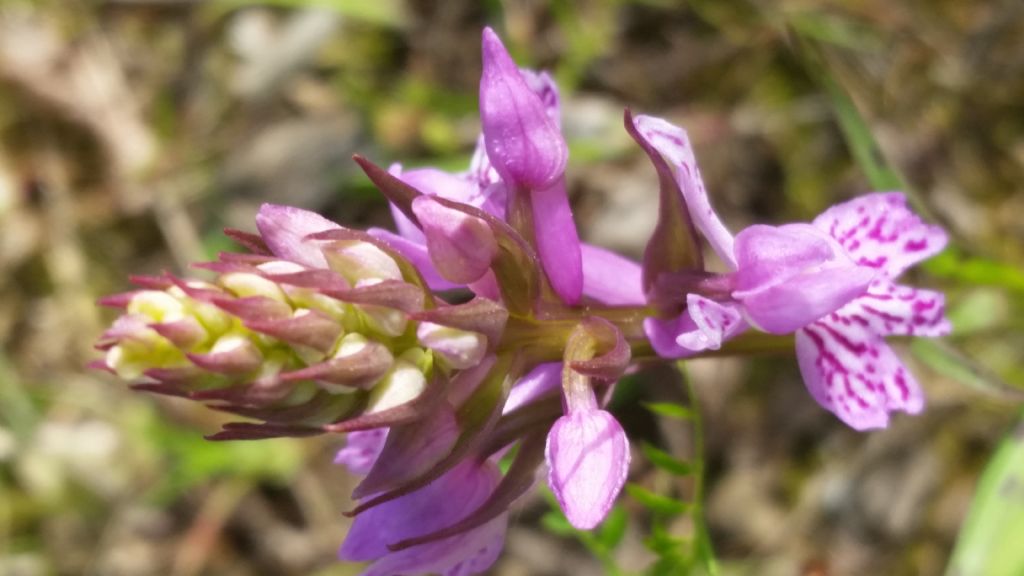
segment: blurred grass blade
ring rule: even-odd
[[[941,340],[915,339],[911,345],[911,350],[917,358],[937,372],[979,391],[1009,400],[1024,401],[1024,391],[1004,381],[985,367],[958,350],[948,342]]]
[[[1008,289],[1020,293],[1024,293],[1024,271],[1017,266],[993,260],[967,255],[954,247],[950,247],[940,254],[923,263],[923,267],[931,275],[956,281],[967,285],[994,286]]]
[[[691,463],[677,459],[670,454],[646,442],[642,444],[642,450],[646,459],[650,461],[653,465],[674,475],[679,476],[685,476],[693,474],[695,470],[695,466]]]
[[[691,409],[682,405],[666,402],[649,402],[642,405],[655,414],[662,416],[679,420],[690,420],[694,417]]]
[[[407,22],[407,16],[402,3],[398,0],[217,0],[209,3],[213,9],[227,11],[252,6],[275,6],[288,8],[319,9],[331,10],[348,17],[381,26],[397,28],[403,27]]]
[[[801,28],[793,26],[792,30],[796,36],[802,39],[799,52],[810,75],[827,92],[841,130],[855,161],[864,172],[871,186],[878,191],[897,190],[905,191],[911,198],[918,210],[923,208],[919,199],[908,190],[900,173],[888,164],[871,130],[870,125],[857,108],[852,98],[831,72],[824,50],[815,39],[806,37]]]
[[[1024,548],[1019,540],[1024,532],[1024,419],[1018,423],[1016,428],[1002,443],[986,467],[979,482],[969,514],[961,529],[946,576],[1024,575]]]
[[[692,503],[679,501],[672,498],[659,494],[635,484],[627,484],[626,491],[631,497],[653,512],[668,516],[674,516],[682,514],[689,513],[693,507]]]
[[[16,370],[5,355],[0,354],[0,427],[7,427],[20,439],[25,440],[31,435],[39,418],[39,414],[34,405]]]

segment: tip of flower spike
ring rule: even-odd
[[[483,63],[480,84],[480,110],[485,148],[493,167],[508,185],[535,190],[548,188],[562,177],[568,160],[568,148],[557,124],[549,116],[539,95],[531,89],[520,70],[494,31],[488,28],[483,31],[482,46]]]

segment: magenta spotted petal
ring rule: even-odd
[[[832,207],[813,220],[815,226],[828,233],[839,242],[859,265],[876,269],[890,278],[895,278],[905,269],[938,253],[945,247],[948,237],[942,228],[925,223],[907,207],[905,195],[897,192],[869,194]]]
[[[872,284],[867,294],[797,332],[797,354],[802,375],[809,390],[815,399],[853,428],[860,430],[886,427],[891,411],[917,413],[922,409],[924,400],[922,391],[913,376],[882,338],[888,335],[909,335],[935,337],[948,334],[950,326],[944,315],[944,299],[940,293],[897,285],[884,280]]]
[[[591,529],[601,522],[611,509],[626,480],[630,458],[628,440],[621,426],[609,412],[597,409],[577,409],[558,419],[549,432],[545,454],[549,467],[548,483],[570,523],[578,529]]]

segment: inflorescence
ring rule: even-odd
[[[605,405],[611,385],[636,363],[794,346],[806,387],[817,402],[856,430],[885,427],[892,412],[918,413],[925,402],[918,383],[885,341],[888,336],[938,337],[949,332],[942,294],[896,283],[902,271],[942,250],[947,235],[910,212],[901,193],[874,193],[834,206],[809,223],[749,226],[734,236],[713,211],[685,131],[661,119],[625,113],[625,129],[650,158],[659,178],[659,218],[640,264],[579,240],[564,184],[568,149],[561,132],[559,92],[550,76],[518,68],[493,31],[483,33],[483,69],[480,87],[481,135],[469,170],[454,174],[431,168],[386,170],[359,156],[355,159],[391,204],[398,230],[351,230],[299,208],[264,204],[256,218],[257,234],[226,231],[250,253],[221,255],[218,261],[199,265],[217,274],[211,283],[168,276],[133,278],[139,289],[102,300],[124,311],[98,342],[106,356],[96,364],[143,390],[189,398],[251,420],[226,425],[215,439],[250,439],[341,432],[349,435],[336,460],[360,476],[354,524],[339,553],[343,560],[373,562],[364,574],[477,574],[491,566],[502,549],[510,504],[530,488],[537,470],[546,463],[548,484],[573,527],[590,530],[603,520],[625,483],[630,457],[628,437]],[[702,237],[728,270],[721,274],[705,268]],[[496,462],[514,448],[511,467],[502,475]]]

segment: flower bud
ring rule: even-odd
[[[434,372],[470,368],[485,354],[487,338],[482,334],[412,319],[433,302],[403,271],[412,267],[370,240],[311,239],[317,220],[296,209],[263,209],[259,228],[273,231],[273,238],[245,237],[257,248],[264,243],[276,254],[227,255],[201,266],[220,273],[212,283],[187,281],[169,276],[137,279],[143,290],[104,299],[104,303],[123,308],[124,313],[99,340],[98,347],[106,352],[101,366],[147,390],[211,402],[216,408],[265,421],[262,425],[231,425],[224,437],[256,437],[314,433],[370,414],[381,427],[399,415],[393,410],[418,400],[434,380]],[[298,222],[275,222],[273,218],[294,219]],[[434,349],[442,360],[435,368]],[[409,419],[409,409],[403,409],[401,418]],[[285,259],[290,254],[301,260]]]
[[[568,148],[556,122],[551,119],[541,98],[531,88],[494,31],[487,27],[483,35],[483,67],[480,88],[480,106],[486,150],[492,165],[506,183],[531,189],[545,189],[555,183],[563,174],[567,163]]]

